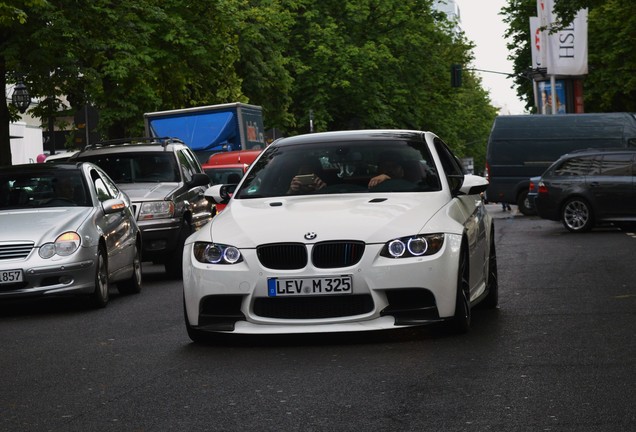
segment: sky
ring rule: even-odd
[[[503,34],[507,28],[498,12],[507,4],[507,0],[455,0],[460,9],[461,25],[467,37],[477,46],[473,49],[475,59],[472,66],[478,69],[509,73],[513,73],[513,65],[511,61],[507,60],[508,52]],[[505,75],[480,72],[474,72],[482,78],[482,85],[490,94],[493,105],[503,108],[501,114],[521,114],[525,112],[524,104],[517,96],[515,90],[511,88],[513,81]]]

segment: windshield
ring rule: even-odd
[[[102,154],[94,155],[83,155],[77,159],[92,162],[102,168],[115,183],[168,182],[178,182],[180,177],[174,154],[170,152],[140,152],[138,153]]]
[[[437,191],[441,188],[435,164],[425,143],[395,140],[391,141],[375,141],[334,142],[296,145],[292,146],[270,147],[248,173],[240,188],[233,197],[243,199],[292,195],[355,193],[374,192],[416,192]]]
[[[0,209],[22,209],[40,207],[93,206],[80,170],[56,170],[54,171],[47,171],[19,173],[0,173]]]
[[[243,168],[210,168],[204,167],[203,169],[205,173],[209,176],[210,180],[210,184],[237,184],[243,176]]]

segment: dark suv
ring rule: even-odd
[[[636,154],[636,149],[589,149],[569,153],[563,156],[548,168],[539,181],[535,204],[539,216],[546,219],[561,221],[568,230],[574,232],[582,232],[590,230],[595,225],[602,222],[613,222],[620,226],[636,223],[636,187],[634,183]]]
[[[142,260],[165,264],[166,272],[172,277],[180,277],[182,272],[182,258],[183,246],[187,237],[211,219],[213,212],[203,194],[210,182],[193,153],[181,140],[170,138],[137,138],[122,140],[106,141],[89,146],[74,156],[71,160],[90,161],[101,167],[131,199],[137,221],[142,233]]]

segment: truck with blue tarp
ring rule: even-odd
[[[171,137],[178,138],[192,149],[201,163],[205,163],[211,154],[224,151],[263,149],[266,145],[261,106],[238,103],[231,103],[155,112],[144,114],[146,136],[153,137]]]

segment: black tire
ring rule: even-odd
[[[486,285],[487,292],[486,297],[485,296],[478,306],[483,309],[495,309],[498,305],[498,275],[495,243],[494,228],[491,233],[489,257],[488,269]]]
[[[469,269],[467,251],[466,247],[462,245],[459,262],[457,282],[457,288],[455,314],[450,323],[450,329],[453,333],[462,334],[469,332],[471,321],[471,314],[469,286]]]
[[[192,234],[192,227],[185,221],[183,221],[176,247],[167,259],[164,264],[165,269],[168,276],[173,279],[181,279],[183,272],[183,251],[186,239]]]
[[[109,298],[109,287],[108,268],[107,255],[103,247],[99,247],[96,261],[95,278],[95,288],[93,292],[90,296],[90,302],[93,307],[98,308],[103,308],[108,304]]]
[[[125,295],[132,294],[137,294],[141,292],[142,284],[142,270],[141,255],[140,251],[139,244],[135,244],[134,248],[135,247],[133,263],[133,272],[130,278],[117,284],[117,288],[120,293]]]
[[[523,214],[527,216],[532,216],[537,214],[537,211],[530,204],[528,197],[528,190],[522,190],[517,198],[517,204],[519,211]]]
[[[561,219],[565,228],[571,232],[585,232],[591,230],[594,224],[594,219],[591,207],[587,201],[583,198],[575,197],[566,201],[561,210]]]

